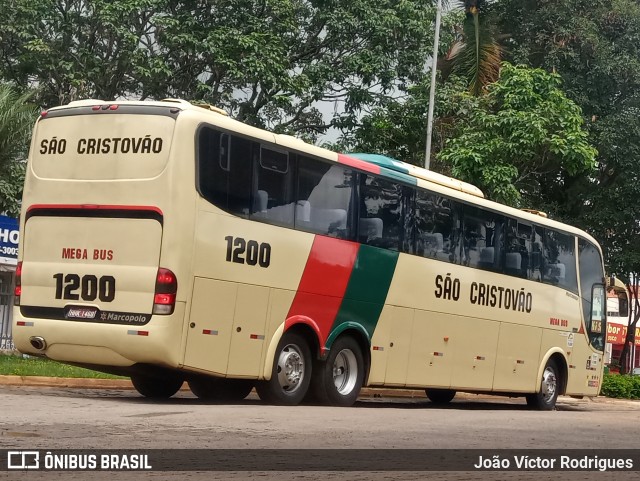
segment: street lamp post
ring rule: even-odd
[[[431,70],[431,81],[428,111],[427,132],[426,145],[425,162],[425,169],[429,170],[430,166],[431,147],[433,124],[433,114],[435,98],[435,90],[437,67],[439,40],[440,25],[442,5],[442,0],[438,0],[437,5],[435,27],[435,34]]]

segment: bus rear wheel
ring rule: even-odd
[[[167,399],[174,395],[182,387],[184,380],[182,377],[174,374],[168,374],[162,377],[143,375],[131,375],[131,381],[135,389],[144,397],[155,399]]]
[[[539,392],[526,395],[527,405],[531,408],[545,411],[554,409],[559,394],[560,380],[560,374],[556,362],[552,360],[549,360],[546,365],[543,373]]]
[[[258,382],[256,386],[256,391],[262,400],[269,403],[281,405],[297,405],[302,401],[308,390],[311,377],[312,365],[311,352],[305,339],[296,333],[285,333],[279,343],[276,351],[270,380]]]
[[[326,361],[317,363],[317,371],[314,371],[311,383],[311,389],[315,399],[321,403],[337,406],[352,406],[356,401],[363,383],[364,375],[364,363],[361,349],[356,340],[350,337],[341,337],[334,342]]]
[[[440,405],[448,404],[451,400],[452,401],[456,394],[456,391],[447,389],[438,389],[433,388],[429,389],[425,389],[426,396],[432,403]]]
[[[252,381],[240,379],[225,379],[209,377],[196,377],[188,380],[188,384],[193,394],[199,398],[205,400],[227,402],[240,401],[246,398],[253,388],[254,383]]]

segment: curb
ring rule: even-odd
[[[61,378],[37,376],[20,376],[0,375],[0,386],[29,387],[74,388],[78,389],[133,390],[134,388],[129,379],[68,378]],[[363,387],[359,397],[371,399],[380,398],[396,398],[427,399],[424,390],[410,389],[398,389]],[[640,401],[636,400],[609,398],[600,396],[592,398],[586,397],[582,399],[573,398],[568,396],[560,396],[558,401],[566,404],[589,403],[609,404],[618,403],[627,403],[637,405],[640,409]],[[505,396],[496,396],[489,393],[483,394],[457,393],[456,399],[478,399],[494,400]],[[180,391],[190,391],[186,383]]]
[[[130,379],[110,379],[88,378],[61,378],[38,376],[22,376],[0,375],[0,385],[11,386],[40,387],[74,388],[91,389],[133,389]]]
[[[108,379],[86,378],[65,378],[34,376],[22,376],[0,375],[0,385],[11,386],[38,387],[72,388],[85,389],[106,389],[133,390],[134,388],[129,379]],[[376,398],[381,397],[426,398],[424,390],[392,389],[378,388],[362,388],[360,397]],[[186,384],[180,390],[190,391]]]

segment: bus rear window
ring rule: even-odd
[[[73,115],[41,119],[37,125],[34,150],[31,156],[31,168],[36,176],[49,179],[90,180],[144,179],[158,176],[164,169],[168,161],[175,120],[167,116],[153,115],[116,114],[104,115]]]

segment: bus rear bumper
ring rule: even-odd
[[[140,363],[157,365],[174,369],[179,365],[180,359],[185,303],[177,302],[173,315],[165,316],[154,315],[146,325],[107,324],[74,320],[61,320],[24,317],[17,308],[14,312],[13,338],[16,349],[25,354],[43,356],[61,362],[121,367],[125,367]]]

